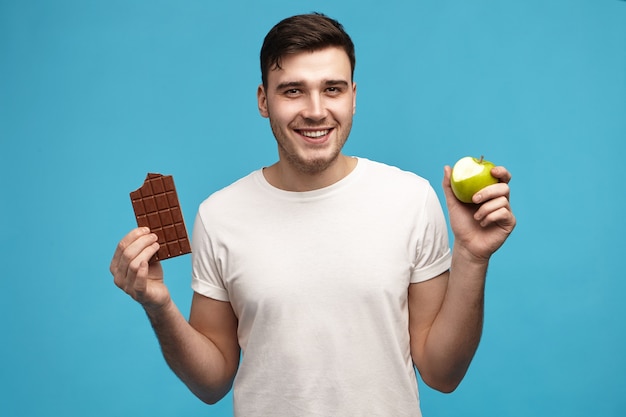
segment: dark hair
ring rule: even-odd
[[[262,81],[263,85],[267,88],[267,73],[274,68],[280,68],[281,60],[285,55],[307,51],[311,52],[333,46],[343,48],[348,56],[351,66],[351,74],[353,78],[355,65],[355,56],[354,45],[350,37],[339,22],[320,13],[309,13],[290,17],[281,21],[272,28],[265,37],[260,53],[260,61]]]

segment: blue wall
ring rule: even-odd
[[[1,277],[0,414],[10,416],[229,416],[232,410],[229,398],[210,408],[197,401],[167,368],[143,311],[114,286],[107,268],[116,243],[135,223],[127,193],[141,185],[147,171],[174,174],[189,228],[198,205],[207,195],[250,171],[275,160],[276,150],[267,122],[257,114],[255,92],[260,78],[257,59],[262,37],[275,22],[291,14],[320,10],[342,21],[357,45],[358,110],[347,152],[393,164],[423,175],[441,191],[442,167],[466,155],[483,155],[513,171],[512,202],[520,224],[511,238],[493,260],[488,278],[485,333],[477,356],[462,386],[449,396],[421,387],[424,416],[623,416],[626,412],[625,275],[620,257],[625,253],[623,166],[626,137],[626,2],[618,0],[438,1],[276,1],[250,2],[86,0],[32,1],[0,0],[0,170],[3,197],[0,212]],[[187,313],[191,296],[189,256],[165,262],[166,280],[179,307]]]

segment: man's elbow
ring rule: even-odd
[[[421,375],[422,379],[426,385],[433,389],[446,394],[453,393],[460,384],[465,376],[465,372],[459,374],[448,374],[444,375],[430,374],[425,373]]]
[[[431,388],[445,394],[449,394],[455,391],[458,386],[459,386],[461,381],[430,381],[424,380],[425,383]]]
[[[209,405],[213,405],[217,403],[226,396],[232,387],[232,380],[231,382],[223,385],[224,386],[210,388],[199,386],[192,386],[188,385],[188,387],[193,394],[204,403]]]
[[[223,397],[198,397],[201,401],[208,405],[214,405],[218,403]]]
[[[217,392],[205,393],[194,393],[200,400],[206,404],[210,405],[214,405],[220,401],[221,399],[225,397],[228,392],[229,391],[224,391],[226,392],[222,392],[216,393]]]

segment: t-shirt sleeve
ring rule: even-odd
[[[441,205],[437,196],[431,185],[429,185],[424,201],[423,208],[417,222],[416,229],[417,239],[416,252],[410,282],[413,283],[421,282],[435,277],[446,271],[450,268],[451,260],[451,252],[449,244],[447,225]]]
[[[217,254],[219,250],[211,239],[202,220],[200,213],[198,213],[195,220],[192,237],[192,281],[191,286],[194,291],[204,296],[222,301],[229,301],[229,297],[222,278],[221,266]]]

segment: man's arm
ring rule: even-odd
[[[511,177],[508,171],[502,167],[493,168],[492,172],[501,182],[486,188],[474,196],[474,202],[481,205],[471,205],[460,203],[453,195],[450,188],[450,168],[446,166],[443,184],[452,230],[455,236],[451,269],[437,277],[425,282],[409,285],[409,329],[411,337],[411,350],[414,361],[425,383],[442,392],[452,392],[463,379],[478,346],[482,332],[483,320],[485,278],[490,257],[504,242],[515,226],[516,220],[510,208],[508,183]]]
[[[157,336],[164,356],[170,367],[198,398],[207,403],[215,403],[230,390],[238,365],[240,352],[237,339],[237,320],[230,304],[194,294],[189,322],[183,316],[172,300],[168,290],[164,284],[162,268],[158,262],[149,264],[149,260],[158,249],[155,236],[143,227],[132,231],[119,243],[110,266],[110,270],[114,277],[114,283],[144,307]]]
[[[160,343],[163,355],[172,370],[200,400],[209,404],[214,404],[226,395],[231,388],[238,367],[240,350],[237,339],[237,320],[232,310],[230,303],[216,300],[194,293],[189,321],[187,322],[172,301],[158,311],[150,310],[146,311]]]

